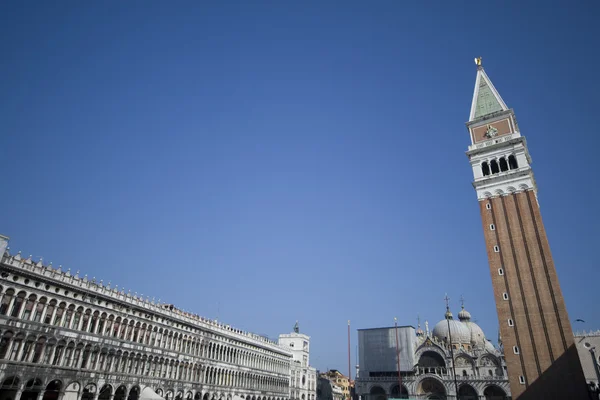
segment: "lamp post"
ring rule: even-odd
[[[456,397],[457,400],[459,399],[457,379],[456,375],[455,364],[452,341],[451,333],[450,324],[449,322],[452,316],[449,309],[449,302],[450,298],[446,294],[444,298],[446,302],[446,312],[445,316],[447,321],[448,332],[450,345],[450,350],[452,361],[452,370],[454,383],[455,387]]]
[[[396,342],[397,361],[398,371],[399,394],[399,398],[402,398],[402,380],[401,376],[400,355],[399,345],[398,330],[397,319],[398,318],[394,317],[395,328]]]

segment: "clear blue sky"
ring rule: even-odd
[[[394,316],[403,324],[416,325],[417,313],[432,326],[443,317],[446,291],[456,314],[461,296],[490,339],[497,340],[497,321],[472,174],[465,152],[469,143],[467,122],[476,72],[472,58],[482,55],[486,70],[507,104],[515,110],[533,158],[541,207],[571,319],[587,320],[574,328],[600,328],[598,248],[600,236],[598,146],[600,2],[585,2],[402,2],[316,2],[264,1],[167,3],[158,1],[62,2],[3,2],[0,6],[0,112],[2,183],[0,232],[11,237],[10,247],[109,282],[244,329],[274,337],[291,330],[296,320],[312,340],[312,363],[318,368],[346,369],[346,320],[352,320],[354,353],[356,329],[392,325]]]

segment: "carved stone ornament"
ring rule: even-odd
[[[480,361],[480,364],[483,366],[496,366],[495,362],[491,360],[491,359],[487,357],[483,357]]]
[[[459,357],[457,358],[456,359],[456,365],[459,366],[468,366],[471,364],[463,357]]]
[[[488,138],[492,138],[496,136],[497,136],[498,130],[494,127],[490,125],[489,124],[485,134],[485,136]]]

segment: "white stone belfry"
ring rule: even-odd
[[[527,147],[526,140],[521,135],[513,110],[508,108],[480,64],[478,68],[469,121],[466,125],[470,131],[471,143],[467,152],[473,171],[474,178],[473,185],[477,193],[478,200],[524,190],[536,190],[535,180],[530,166],[531,160]]]

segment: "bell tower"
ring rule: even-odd
[[[479,204],[499,324],[513,399],[532,399],[555,398],[588,399],[587,387],[575,346],[573,334],[538,204],[537,190],[526,140],[521,134],[513,109],[509,109],[481,65],[481,58],[476,58],[477,73],[469,120],[466,125],[472,140],[467,152],[474,176],[473,184]]]

